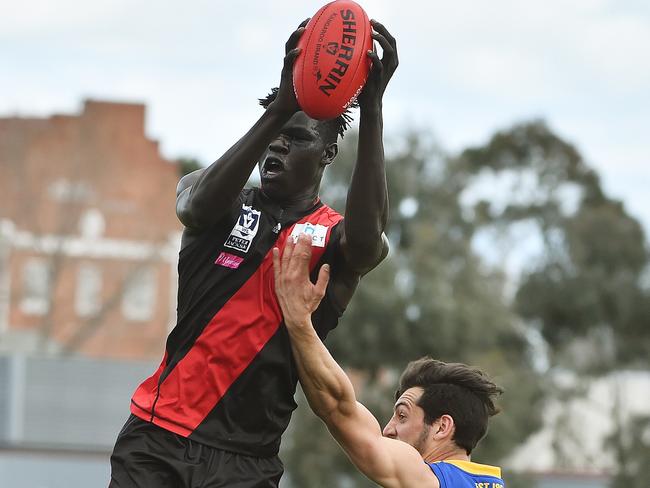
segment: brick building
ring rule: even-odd
[[[114,358],[158,358],[167,332],[175,317],[176,260],[180,227],[174,212],[175,190],[178,181],[177,164],[161,157],[157,142],[146,137],[145,130],[145,109],[144,105],[87,101],[79,115],[55,115],[45,119],[12,117],[0,119],[0,351],[65,353]]]

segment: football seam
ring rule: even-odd
[[[313,22],[315,24],[317,23],[329,4],[335,2],[330,2],[321,8],[317,14],[315,18],[310,19],[309,24]],[[303,46],[302,58],[302,62],[299,68],[302,73],[306,72],[305,71],[305,66],[307,58],[307,53]],[[294,93],[300,107],[302,111],[303,109],[299,99],[298,101],[298,91],[296,88],[295,77],[295,73],[292,73]],[[309,44],[311,40],[312,35],[314,35],[317,30],[313,29],[309,36],[303,44],[304,47]],[[303,75],[300,81],[301,85],[300,87],[302,92],[305,93],[305,85],[304,87],[305,80]]]
[[[355,77],[359,69],[363,64],[367,55],[365,48],[365,44],[367,28],[369,24],[369,20],[365,11],[359,6],[360,9],[363,13],[364,24],[363,47],[363,55],[360,63],[358,63],[350,80],[354,80]],[[355,92],[350,99],[345,102],[342,107],[345,109],[349,106],[352,101],[356,98],[363,88],[368,77],[370,73],[370,70],[367,75],[365,80],[361,83],[359,88]],[[347,87],[348,89],[352,81],[349,81]],[[356,2],[352,2],[357,5]]]

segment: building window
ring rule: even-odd
[[[90,264],[81,264],[78,269],[77,276],[75,300],[75,310],[78,316],[85,318],[95,316],[100,312],[101,306],[102,280],[102,272],[98,267]]]
[[[98,239],[103,235],[106,225],[104,217],[99,210],[92,208],[85,211],[80,218],[79,225],[80,234],[85,238]]]
[[[46,260],[38,258],[33,258],[26,261],[23,269],[22,282],[23,287],[22,292],[22,298],[20,304],[21,309],[25,314],[36,315],[44,315],[48,313],[50,308],[51,278],[48,262]]]
[[[153,316],[156,303],[156,270],[152,268],[148,268],[138,271],[127,279],[122,301],[122,312],[127,319],[137,321],[149,321]]]
[[[82,181],[71,181],[64,178],[60,178],[49,184],[48,189],[49,196],[54,200],[58,202],[86,202],[91,200],[94,195],[93,189],[86,183]]]

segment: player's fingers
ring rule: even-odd
[[[291,34],[289,38],[285,44],[285,53],[289,53],[293,49],[295,48],[301,36],[306,29],[302,26],[297,29]]]
[[[397,44],[395,39],[383,24],[373,19],[371,22],[372,27],[377,32],[373,32],[373,38],[379,42],[384,52],[384,58],[386,67],[391,74],[397,67],[399,63],[397,49]],[[385,44],[382,40],[382,38],[387,42]],[[381,37],[376,37],[376,35],[381,36]]]
[[[381,34],[377,32],[372,32],[372,38],[376,40],[381,46],[385,56],[393,56],[395,52],[393,47],[385,37]]]
[[[320,269],[315,287],[315,292],[320,302],[320,300],[324,297],[330,277],[330,268],[328,264],[324,264]]]
[[[301,48],[294,48],[287,53],[284,59],[284,68],[287,73],[292,71],[291,70],[294,62],[296,58],[299,54],[301,50]]]
[[[368,50],[367,54],[371,58],[372,62],[372,71],[376,73],[380,73],[383,69],[383,64],[377,53],[374,51]]]
[[[304,32],[306,26],[310,19],[309,17],[300,23],[298,27],[290,36],[288,40],[285,45],[285,53],[289,53],[292,49],[296,47],[298,41]]]
[[[289,268],[289,265],[293,251],[294,245],[293,239],[290,235],[286,241],[284,249],[282,254],[281,261],[281,272],[286,274]]]
[[[375,30],[383,36],[390,43],[393,48],[396,48],[396,41],[394,37],[390,33],[385,26],[376,20],[372,19],[370,22],[374,30]]]
[[[386,67],[388,71],[392,73],[397,67],[399,63],[397,53],[393,46],[389,44],[388,40],[382,35],[378,33],[373,33],[372,36],[381,46],[383,51],[382,64]]]
[[[294,248],[289,266],[289,270],[288,271],[292,277],[298,277],[304,274],[308,274],[308,266],[311,259],[312,250],[311,247],[311,238],[305,234],[300,234]]]
[[[280,252],[278,248],[274,246],[273,251],[273,263],[274,277],[276,289],[281,285],[280,281],[281,275]]]

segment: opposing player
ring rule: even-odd
[[[373,38],[382,46],[383,56],[368,52],[374,64],[365,87],[359,97],[360,117],[358,153],[343,217],[319,201],[319,189],[323,171],[337,156],[337,138],[348,124],[344,118],[320,122],[301,113],[292,88],[292,65],[299,51],[295,46],[304,29],[304,22],[288,39],[279,88],[262,102],[266,110],[250,130],[210,167],[187,176],[179,184],[176,213],[185,227],[179,254],[178,321],[168,338],[164,358],[158,370],[141,384],[132,397],[131,415],[118,437],[111,460],[112,470],[111,487],[276,487],[284,469],[277,456],[281,437],[296,406],[293,397],[298,380],[288,336],[274,291],[271,249],[301,233],[310,233],[314,248],[312,267],[328,262],[333,274],[325,296],[314,315],[314,325],[323,339],[336,325],[362,276],[377,265],[388,252],[383,233],[388,211],[382,132],[382,95],[397,66],[396,42],[381,24],[373,22]],[[260,189],[242,189],[259,160],[261,181]]]
[[[321,267],[315,286],[310,280],[308,265],[313,257],[310,239],[302,235],[294,247],[293,240],[286,242],[281,259],[279,248],[274,248],[274,269],[277,294],[291,342],[302,387],[312,409],[326,424],[329,430],[359,470],[381,486],[393,488],[500,488],[504,486],[499,468],[470,462],[471,452],[486,432],[489,417],[497,413],[493,398],[502,391],[480,371],[462,364],[446,363],[427,358],[410,363],[401,377],[392,418],[382,431],[376,419],[363,405],[357,402],[351,382],[330,354],[314,330],[312,316],[326,292],[331,271],[327,263]]]

